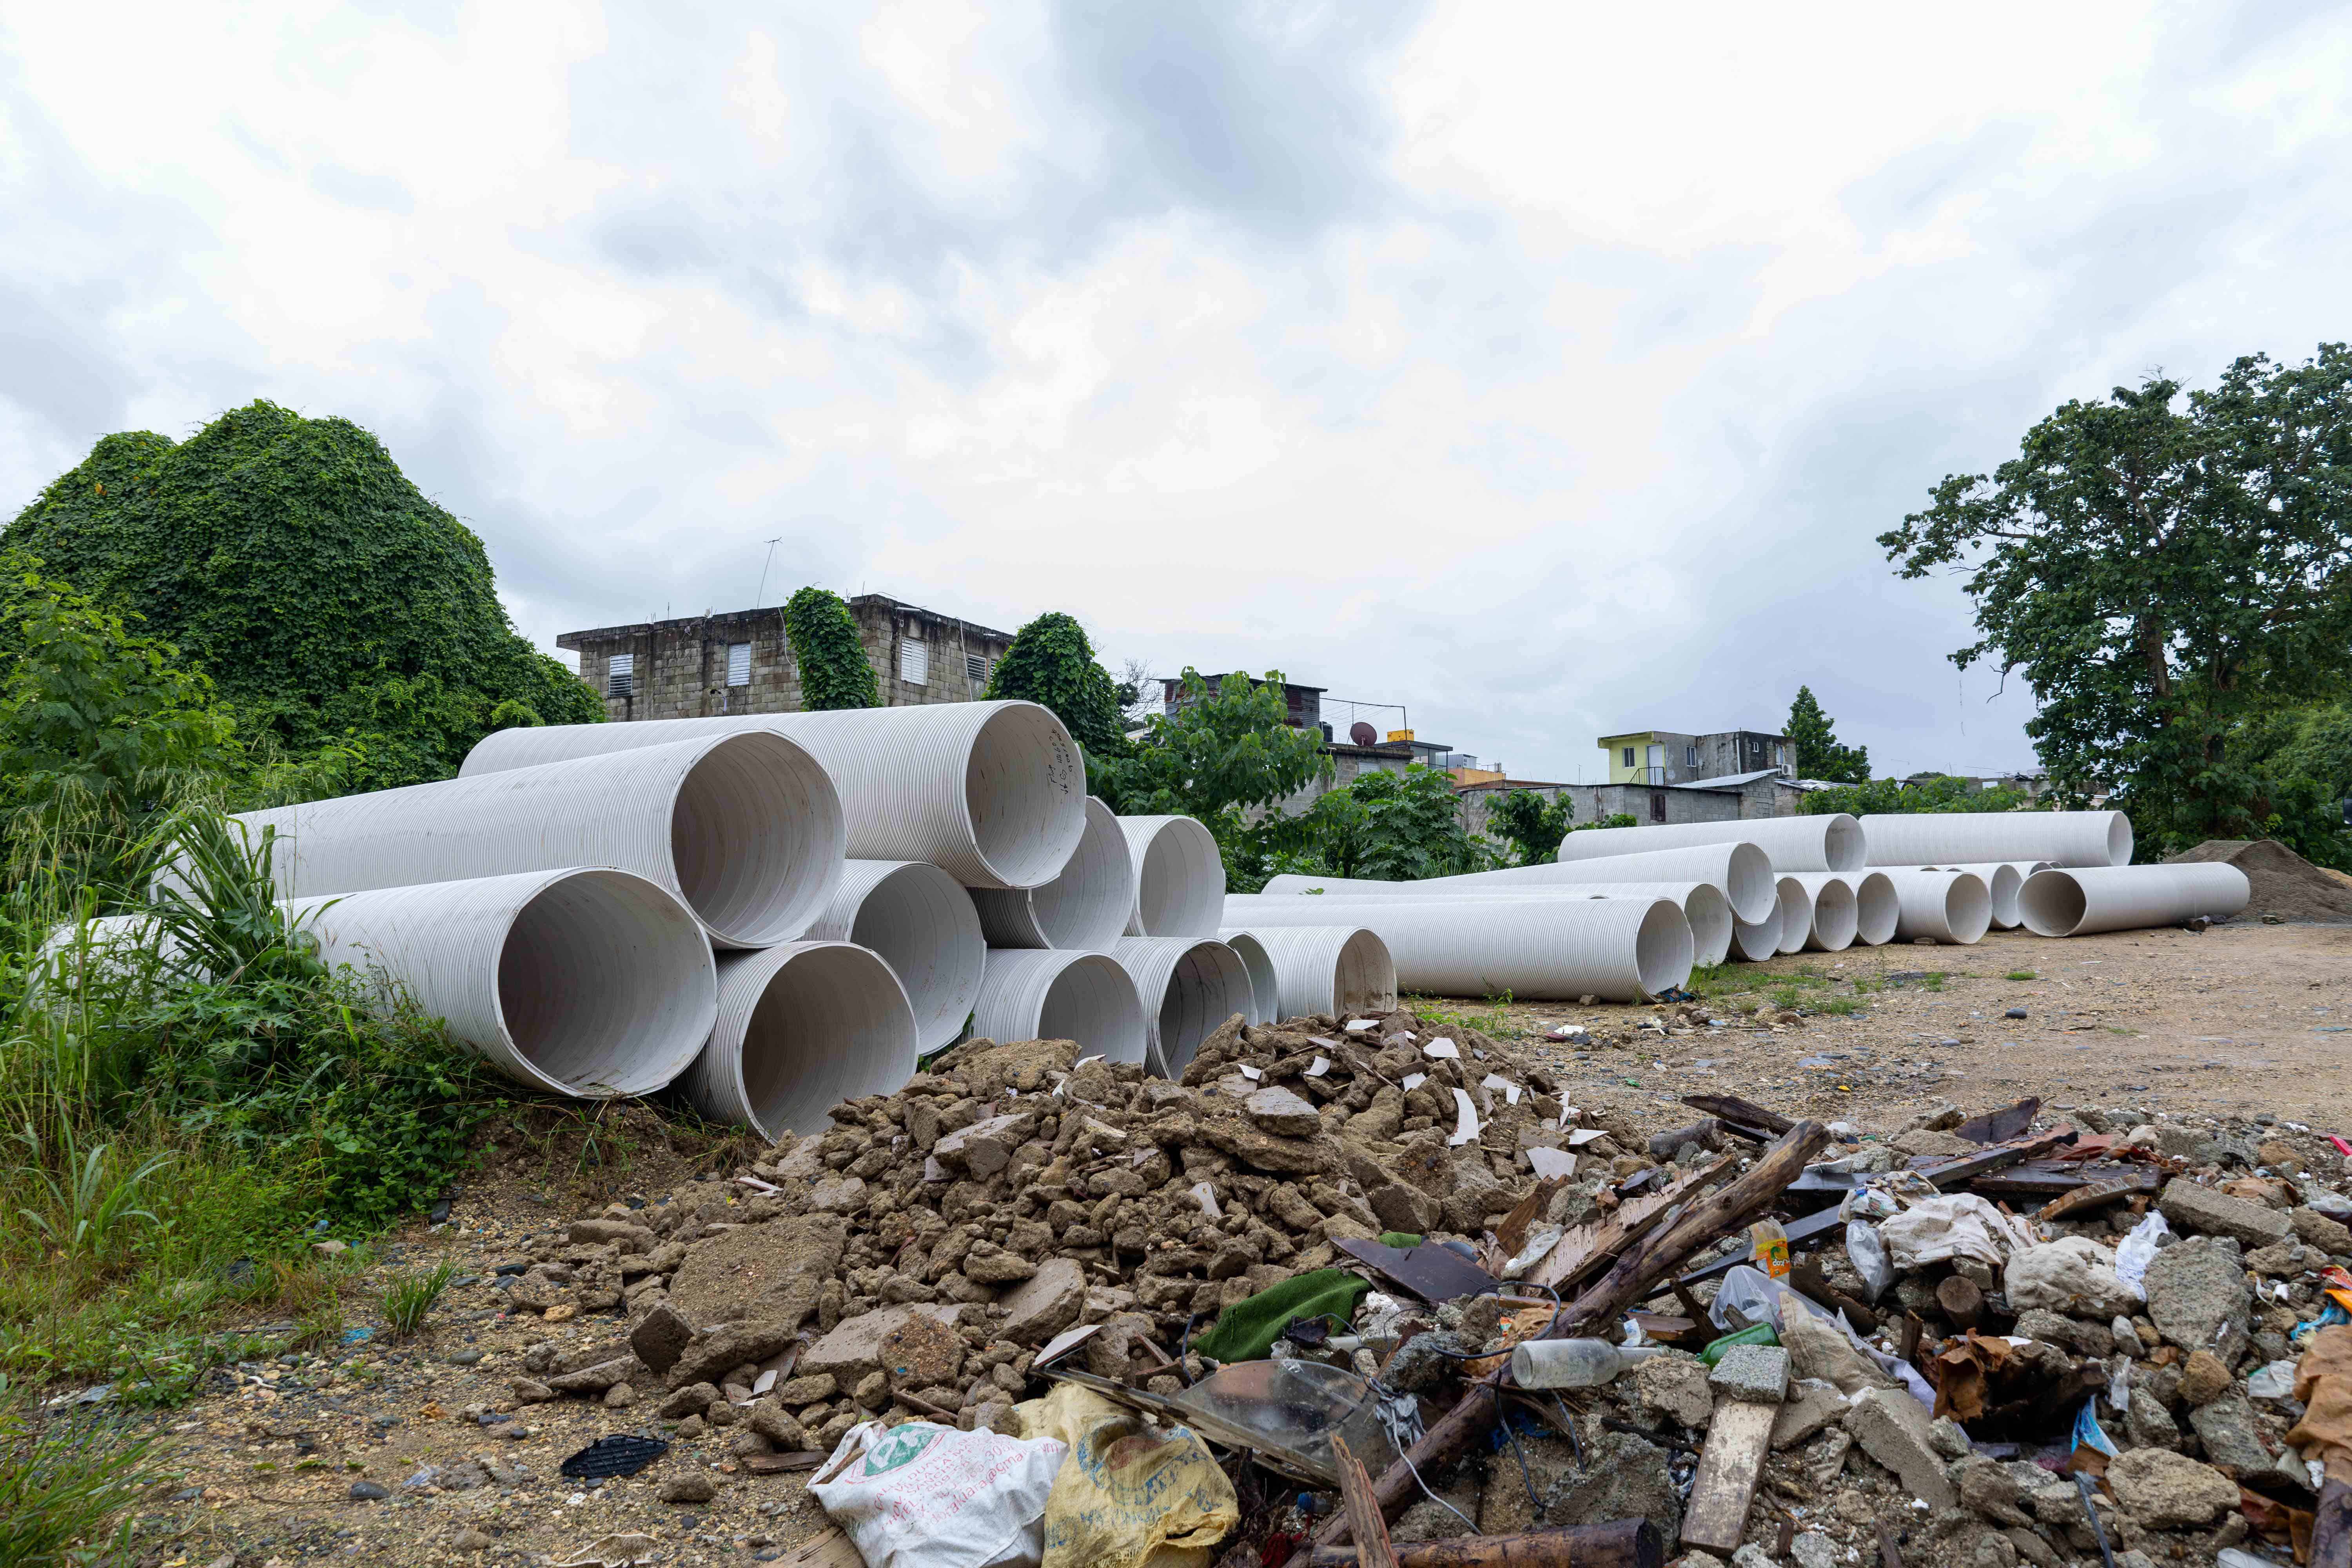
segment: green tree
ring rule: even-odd
[[[2211,390],[2183,394],[2180,383],[2157,375],[2103,402],[2068,402],[2026,433],[2020,454],[1990,475],[1952,475],[1932,489],[1929,506],[1878,539],[1906,579],[1943,567],[1965,574],[1980,639],[1950,656],[1962,668],[1983,659],[2024,675],[2041,707],[2026,728],[2059,789],[2077,796],[2105,782],[2132,813],[2144,851],[2154,855],[2210,837],[2258,837],[2275,831],[2283,806],[2307,815],[2317,790],[2263,773],[2232,741],[2262,714],[2342,690],[2352,637],[2352,350],[2324,343],[2309,362],[2284,367],[2259,354],[2234,362]]]
[[[145,431],[103,437],[82,464],[52,482],[0,535],[100,605],[136,616],[206,677],[248,743],[302,757],[331,744],[356,745],[357,787],[383,787],[450,776],[500,707],[551,723],[598,721],[602,704],[576,676],[517,636],[500,604],[480,538],[415,489],[373,435],[342,418],[310,419],[259,401],[223,415],[182,443]]]
[[[1071,616],[1050,611],[1022,627],[992,674],[985,694],[990,699],[1032,700],[1055,711],[1089,757],[1119,755],[1127,750],[1121,698],[1108,671],[1097,662],[1085,631]]]
[[[800,674],[803,710],[814,711],[880,706],[880,696],[872,666],[867,659],[854,618],[845,603],[829,590],[805,585],[793,595],[784,608],[784,626]]]
[[[1939,774],[1907,782],[1895,779],[1864,780],[1844,787],[1807,792],[1802,797],[1802,812],[1808,815],[1851,814],[1858,816],[1868,814],[1995,812],[2022,809],[2032,804],[2027,794],[2005,784],[1990,790],[1972,790],[1967,779]]]
[[[1792,704],[1786,731],[1795,749],[1794,766],[1797,777],[1854,784],[1865,783],[1869,778],[1867,747],[1846,747],[1836,740],[1832,721],[1823,710],[1808,686],[1801,686]]]
[[[1268,820],[1263,829],[1287,868],[1318,875],[1404,881],[1482,869],[1490,860],[1482,842],[1467,834],[1450,774],[1413,763],[1401,773],[1381,770],[1361,773],[1346,785],[1321,795],[1299,816]]]
[[[1281,672],[1269,670],[1262,683],[1238,672],[1225,677],[1214,687],[1189,666],[1183,672],[1176,711],[1150,715],[1146,733],[1123,755],[1088,757],[1088,788],[1122,815],[1190,815],[1204,824],[1219,842],[1231,890],[1251,892],[1263,885],[1273,844],[1251,823],[1251,813],[1265,813],[1332,771],[1318,731],[1288,724]]]
[[[1493,805],[1487,818],[1487,832],[1512,846],[1517,852],[1517,865],[1531,865],[1552,860],[1570,826],[1569,819],[1570,803],[1564,795],[1549,799],[1526,790],[1512,790]]]

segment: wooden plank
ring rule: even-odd
[[[1992,1146],[1977,1153],[1933,1163],[1917,1169],[1917,1173],[1942,1191],[1964,1185],[1977,1177],[2049,1152],[2073,1136],[2072,1126],[2064,1126],[2039,1137]]]
[[[2038,1097],[2028,1097],[2011,1105],[1964,1121],[1954,1130],[1957,1136],[1972,1142],[1985,1144],[2003,1142],[2015,1139],[2028,1131],[2042,1102]]]
[[[1360,1568],[1399,1568],[1397,1554],[1390,1538],[1381,1507],[1373,1492],[1371,1481],[1361,1463],[1353,1456],[1340,1433],[1334,1429],[1328,1439],[1333,1460],[1339,1472],[1343,1507]]]
[[[1736,1096],[1704,1094],[1691,1094],[1681,1097],[1681,1103],[1727,1121],[1762,1129],[1776,1135],[1787,1133],[1796,1124],[1790,1119],[1753,1102]]]
[[[1769,1449],[1770,1436],[1779,1407],[1773,1405],[1726,1400],[1717,1405],[1708,1429],[1684,1516],[1681,1543],[1727,1557],[1740,1545],[1758,1480]]]
[[[1624,1203],[1609,1219],[1572,1229],[1529,1273],[1529,1282],[1566,1292],[1618,1256],[1673,1206],[1728,1172],[1734,1161],[1726,1156],[1652,1194]]]
[[[777,1560],[780,1568],[865,1568],[864,1558],[847,1534],[836,1526],[833,1526]]]
[[[1561,1527],[1508,1535],[1463,1536],[1397,1546],[1396,1553],[1401,1568],[1660,1568],[1664,1552],[1654,1525],[1638,1518],[1591,1525]],[[1309,1568],[1358,1568],[1360,1559],[1352,1546],[1321,1546],[1289,1562]],[[1258,1561],[1253,1548],[1250,1562]]]

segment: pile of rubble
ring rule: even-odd
[[[1825,1568],[1870,1557],[1983,1568],[2113,1561],[2135,1568],[2242,1550],[2345,1561],[2338,1476],[2352,1477],[2351,1242],[2339,1148],[2299,1126],[2180,1121],[2123,1106],[2047,1117],[2032,1100],[1972,1118],[1946,1104],[1890,1130],[1794,1122],[1743,1100],[1689,1096],[1684,1124],[1648,1132],[1624,1113],[1565,1105],[1559,1083],[1498,1042],[1405,1013],[1220,1029],[1178,1084],[1086,1059],[1068,1042],[971,1043],[892,1094],[844,1103],[823,1136],[783,1142],[751,1167],[540,1238],[509,1300],[551,1316],[620,1310],[607,1342],[533,1350],[516,1398],[647,1402],[673,1434],[730,1428],[725,1445],[753,1471],[811,1462],[864,1420],[923,1420],[1013,1433],[1045,1368],[1162,1413],[1214,1367],[1194,1347],[1231,1310],[1316,1269],[1355,1268],[1373,1284],[1349,1321],[1291,1324],[1274,1354],[1356,1372],[1401,1409],[1415,1465],[1370,1463],[1396,1543],[1647,1521],[1667,1557]],[[1624,1374],[1571,1389],[1522,1385],[1506,1367],[1513,1346],[1549,1333],[1631,1345]],[[1348,1540],[1347,1514],[1291,1505],[1247,1510],[1242,1543],[1254,1563]]]

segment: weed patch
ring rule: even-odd
[[[386,1321],[394,1334],[404,1337],[415,1333],[457,1272],[453,1264],[445,1261],[429,1269],[406,1273],[385,1290],[382,1304]]]
[[[2036,971],[2028,969],[2009,971],[2003,978],[2011,982],[2029,982],[2038,978]]]

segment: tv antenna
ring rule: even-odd
[[[756,609],[763,603],[765,581],[772,564],[775,547],[781,541],[782,535],[766,542],[769,548],[752,607]]]

